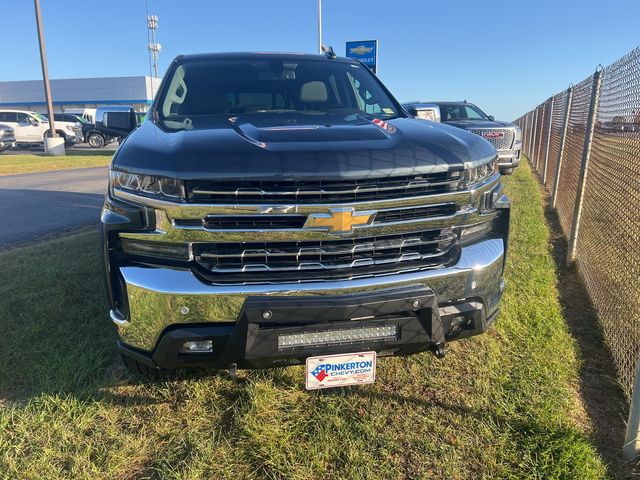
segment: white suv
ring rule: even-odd
[[[12,110],[0,110],[0,123],[7,125],[14,129],[15,140],[18,145],[25,144],[42,143],[46,134],[48,133],[50,129],[48,120],[40,114],[34,111]],[[76,123],[60,121],[55,121],[56,132],[65,139],[65,145],[70,146],[82,140],[82,127],[80,123]]]

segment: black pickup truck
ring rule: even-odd
[[[407,113],[369,68],[354,60],[330,55],[233,53],[179,56],[172,62],[146,120],[123,141],[110,166],[110,184],[101,215],[103,251],[110,303],[110,315],[119,332],[118,348],[129,370],[146,375],[175,367],[259,368],[307,363],[307,389],[374,381],[376,357],[409,354],[429,350],[441,357],[445,352],[445,342],[481,333],[495,320],[504,285],[503,275],[509,225],[510,202],[502,190],[495,149],[480,137],[454,127],[417,120]]]

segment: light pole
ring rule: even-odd
[[[50,135],[43,138],[45,153],[52,155],[65,155],[64,144],[64,139],[58,138],[55,128],[55,124],[50,84],[48,74],[46,51],[43,32],[40,5],[39,0],[34,0],[35,11],[39,44],[41,63],[48,116]]]
[[[322,54],[322,0],[318,0],[318,53]]]

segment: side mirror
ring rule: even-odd
[[[39,126],[40,124],[40,122],[36,119],[32,117],[29,117],[29,123],[33,126]]]
[[[411,106],[406,106],[405,109],[411,116],[416,117],[417,117],[417,111],[415,107]]]
[[[492,115],[488,115],[489,120],[494,121],[495,119],[496,118]]]

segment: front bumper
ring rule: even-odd
[[[161,367],[172,367],[201,364],[225,367],[232,363],[245,367],[263,367],[297,362],[309,355],[368,350],[387,351],[399,355],[424,350],[444,341],[482,333],[495,317],[504,286],[503,275],[506,238],[490,238],[462,248],[460,260],[453,267],[355,280],[263,285],[209,285],[202,282],[188,270],[137,266],[126,266],[119,269],[127,297],[129,316],[125,319],[113,310],[110,316],[117,326],[120,338],[119,347],[123,353],[146,363]],[[319,323],[339,329],[356,325],[364,327],[391,321],[400,325],[401,334],[390,346],[376,341],[284,352],[277,348],[277,336],[288,329],[308,331]],[[283,303],[295,306],[296,318],[280,330],[270,321],[266,324],[272,329],[264,342],[265,348],[257,354],[248,350],[247,336],[252,328],[260,330],[247,316],[248,311],[276,310]],[[433,336],[426,327],[421,330],[417,326],[422,308],[407,308],[407,304],[426,290],[430,291],[433,299],[419,304],[429,304],[430,314],[440,319],[443,337]],[[183,354],[178,350],[185,340],[213,339],[214,351],[210,354]],[[401,295],[384,315],[372,315],[364,306],[363,294],[369,300]],[[334,312],[330,318],[324,318],[322,312],[337,298],[349,298],[353,306],[364,308],[364,313],[351,314],[344,305],[340,314]],[[470,312],[460,326],[456,324],[455,317],[461,310]]]
[[[498,164],[500,169],[513,168],[518,166],[520,162],[521,152],[521,145],[518,143],[514,149],[506,150],[498,150]]]
[[[4,135],[0,137],[0,148],[3,149],[14,147],[15,147],[16,143],[16,138],[12,135],[14,134],[10,134],[8,135]]]

